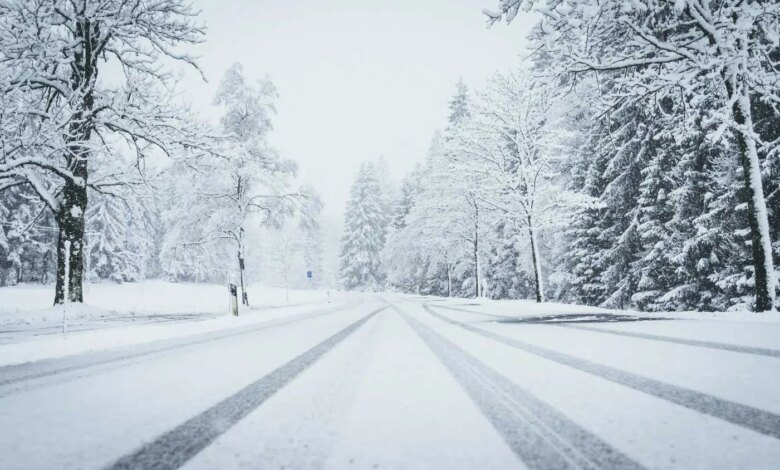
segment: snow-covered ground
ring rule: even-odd
[[[267,293],[267,307],[245,311],[237,318],[224,314],[195,321],[131,324],[36,337],[23,337],[0,348],[0,368],[0,452],[3,468],[147,468],[346,468],[775,468],[780,458],[780,324],[770,315],[729,313],[723,316],[686,314],[647,315],[558,304],[434,298],[393,294],[334,294],[330,304],[325,292],[295,292],[288,306],[278,306],[271,289],[256,288],[249,296]],[[211,303],[199,310],[196,297],[208,302],[221,286],[148,284],[157,290],[171,289],[158,305],[148,298],[138,301],[114,286],[116,297],[128,300],[124,307],[149,315],[175,312],[208,313]],[[126,285],[128,292],[142,287]]]
[[[148,281],[137,283],[88,285],[85,305],[51,306],[52,286],[28,285],[0,288],[0,343],[3,347],[0,356],[0,366],[76,354],[108,348],[161,340],[239,327],[313,310],[329,301],[336,303],[345,301],[343,294],[335,291],[319,290],[290,290],[288,301],[285,289],[258,285],[249,286],[250,308],[241,306],[239,318],[229,315],[227,289],[223,286],[212,284],[181,284],[159,281]],[[67,334],[63,334],[63,315],[65,319]]]
[[[228,304],[227,288],[220,284],[175,283],[154,280],[135,283],[115,283],[85,284],[85,306],[71,307],[73,317],[104,317],[122,315],[132,315],[139,316],[155,314],[180,315],[226,312]],[[61,314],[51,307],[55,289],[50,285],[24,284],[17,286],[0,288],[0,326],[8,326],[15,323],[24,324],[52,321],[61,321]],[[252,307],[260,308],[322,301],[327,299],[327,290],[290,290],[288,302],[284,288],[252,285],[247,288]]]
[[[161,281],[143,281],[145,282],[117,284],[113,283],[86,284],[83,305],[69,304],[66,314],[69,327],[73,329],[84,323],[93,322],[89,325],[158,322],[212,318],[225,314],[228,310],[228,294],[225,285],[210,284],[176,283]],[[17,331],[29,331],[35,328],[41,329],[62,328],[63,307],[53,307],[54,287],[35,284],[24,284],[17,286],[0,288],[0,343],[7,336]],[[242,311],[274,308],[322,302],[338,296],[338,292],[331,292],[324,290],[290,290],[288,295],[284,288],[253,285],[248,287],[251,308],[240,307]]]
[[[664,312],[645,312],[609,309],[597,307],[550,302],[539,303],[529,300],[453,299],[420,296],[419,298],[428,300],[437,304],[485,312],[494,315],[503,315],[513,317],[523,317],[590,314],[599,314],[622,315],[653,319],[661,317],[678,320],[684,319],[747,322],[770,323],[780,323],[780,316],[766,313],[760,315],[750,311],[708,312],[686,311]]]

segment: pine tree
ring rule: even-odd
[[[740,256],[732,256],[740,250],[733,238],[724,232],[731,216],[728,212],[718,208],[724,200],[724,189],[716,186],[714,164],[719,158],[720,149],[707,142],[703,135],[695,134],[685,139],[681,147],[682,157],[674,170],[674,177],[679,183],[671,193],[670,198],[674,212],[668,224],[669,231],[666,257],[674,268],[674,279],[672,285],[664,295],[655,301],[654,310],[710,310],[725,309],[728,303],[725,291],[718,286],[718,278],[733,269],[728,266]]]
[[[117,282],[137,281],[146,278],[147,260],[150,256],[150,236],[144,215],[144,208],[137,200],[112,196],[103,195],[91,198],[86,214],[86,223],[87,231],[85,253],[89,270],[88,275],[101,279]]]
[[[658,131],[651,134],[648,151],[652,156],[647,166],[641,170],[642,180],[638,202],[638,229],[643,250],[638,255],[638,259],[633,262],[632,268],[639,276],[635,292],[631,298],[633,305],[642,310],[660,310],[658,299],[672,288],[675,282],[674,265],[672,258],[672,246],[670,238],[670,223],[674,214],[674,206],[670,197],[678,183],[674,178],[674,168],[676,159],[680,151],[671,135],[671,130],[675,121],[661,123],[663,116],[658,116],[654,121],[654,125],[660,127]]]
[[[50,248],[56,241],[56,224],[51,213],[47,211],[45,206],[31,190],[21,185],[0,192],[0,286],[16,284],[20,282],[36,282],[47,283],[54,275],[55,260]]]
[[[752,267],[749,282],[753,285],[755,311],[774,311],[777,289],[769,208],[764,188],[766,149],[778,146],[776,142],[762,140],[762,115],[757,102],[773,109],[768,113],[778,118],[777,103],[780,92],[777,63],[780,52],[776,39],[780,34],[780,22],[765,20],[780,15],[780,4],[774,0],[704,2],[693,0],[630,2],[618,0],[546,3],[527,0],[499,0],[499,11],[486,13],[491,24],[504,17],[511,22],[520,11],[539,10],[541,19],[533,34],[534,46],[551,57],[549,73],[554,76],[596,74],[604,81],[603,98],[597,105],[604,112],[641,106],[651,95],[654,101],[678,97],[719,125],[714,140],[728,130],[732,157],[741,169],[742,189],[738,193],[742,199],[750,240]]]
[[[448,130],[454,129],[456,127],[470,116],[471,99],[469,95],[469,88],[461,78],[456,84],[456,91],[449,103]]]
[[[641,177],[642,161],[648,158],[646,142],[649,134],[647,127],[635,110],[623,110],[618,113],[592,122],[583,149],[578,157],[587,163],[584,177],[579,180],[583,186],[573,188],[593,198],[595,202],[576,211],[571,226],[567,233],[569,247],[567,261],[572,273],[572,288],[567,300],[593,305],[607,305],[620,308],[629,306],[631,296],[635,293],[638,277],[631,267],[641,249],[638,231],[637,206]]]
[[[129,231],[128,222],[128,211],[121,205],[122,201],[107,197],[103,197],[97,200],[90,201],[86,214],[86,221],[87,231],[85,252],[89,269],[100,279],[108,279],[118,282],[138,279],[137,273],[129,274],[133,268],[137,269],[140,263],[138,256],[128,245],[127,235]]]
[[[369,163],[361,165],[352,187],[345,215],[344,233],[341,242],[340,265],[340,274],[342,285],[349,290],[378,290],[383,286],[385,277],[381,261],[381,254],[383,247],[386,216],[382,209],[383,204],[381,190],[374,165]]]
[[[525,299],[534,297],[534,282],[520,265],[521,251],[518,247],[520,237],[518,232],[508,227],[506,221],[501,221],[493,227],[493,242],[487,258],[487,268],[485,272],[486,282],[488,288],[486,293],[488,297],[495,299]]]
[[[402,180],[401,185],[392,207],[392,218],[389,225],[389,231],[395,231],[403,229],[407,223],[406,219],[412,209],[420,191],[420,174],[421,170],[419,164],[414,171],[408,175]]]

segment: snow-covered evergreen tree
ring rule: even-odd
[[[350,197],[346,207],[344,231],[341,241],[340,260],[340,279],[344,288],[350,290],[378,290],[384,285],[385,275],[381,260],[381,254],[384,244],[387,215],[383,209],[383,196],[374,165],[370,163],[364,163],[360,167],[350,192]]]
[[[33,191],[23,186],[17,186],[0,192],[0,286],[13,285],[22,282],[36,282],[47,283],[54,277],[56,260],[53,255],[52,248],[56,242],[56,224],[46,206]]]
[[[523,254],[520,247],[522,242],[520,233],[510,227],[508,222],[504,220],[499,222],[494,226],[491,246],[487,259],[485,274],[487,286],[486,296],[496,299],[529,299],[535,297],[535,284],[522,265],[521,258]]]
[[[456,84],[456,91],[449,103],[448,128],[450,130],[462,123],[471,115],[471,99],[468,86],[461,78]]]
[[[604,111],[642,106],[650,96],[656,103],[679,97],[705,116],[706,121],[716,124],[717,128],[709,137],[714,140],[729,140],[742,170],[742,197],[745,204],[753,262],[751,279],[755,292],[755,310],[761,311],[773,310],[777,289],[773,261],[772,236],[763,173],[767,157],[776,151],[779,142],[763,140],[755,103],[777,103],[780,99],[780,83],[777,79],[777,39],[780,35],[780,22],[769,20],[780,16],[780,4],[773,0],[703,2],[696,0],[625,2],[621,0],[592,0],[550,3],[531,0],[499,0],[499,11],[486,13],[492,23],[503,18],[511,22],[520,11],[537,10],[542,18],[532,34],[534,45],[552,59],[548,63],[550,76],[598,74],[603,81],[603,100],[596,105]],[[770,114],[779,115],[775,104]],[[627,291],[623,280],[620,292]],[[626,241],[635,237],[620,237]]]
[[[144,280],[146,263],[149,251],[147,244],[149,236],[145,231],[142,209],[135,201],[109,196],[101,196],[93,199],[87,207],[86,220],[87,233],[86,240],[86,250],[88,273],[90,277],[118,282]]]

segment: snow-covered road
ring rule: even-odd
[[[389,294],[345,297],[339,301],[257,313],[254,320],[208,331],[183,324],[166,324],[164,328],[182,330],[150,341],[130,341],[119,347],[100,347],[0,368],[0,468],[481,468],[776,468],[780,458],[780,324],[700,319],[674,320],[583,312],[561,312],[526,304],[523,311],[486,302],[436,299]],[[27,337],[0,347],[20,353]],[[67,341],[78,343],[80,335],[107,334],[93,331],[74,332]]]

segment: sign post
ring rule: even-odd
[[[228,283],[229,296],[230,300],[230,311],[234,316],[238,316],[238,303],[237,288],[236,284]]]

